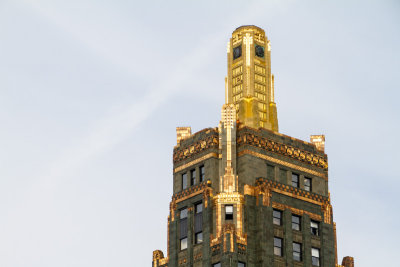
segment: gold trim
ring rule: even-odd
[[[324,215],[324,222],[330,224],[331,224],[332,207],[330,204],[330,198],[326,199],[322,198],[314,194],[305,196],[299,195],[303,192],[296,189],[292,192],[289,191],[290,187],[285,185],[270,181],[266,180],[259,181],[257,186],[253,186],[247,185],[244,186],[244,194],[253,196],[258,197],[260,194],[263,195],[263,206],[270,206],[271,195],[272,196],[271,192],[273,192],[281,194],[297,199],[314,204],[320,206],[322,211]],[[257,203],[259,202],[257,198]]]
[[[194,165],[201,162],[202,161],[206,160],[206,159],[214,157],[214,158],[218,158],[218,154],[216,153],[210,153],[206,155],[204,155],[204,156],[192,161],[188,163],[178,167],[174,169],[174,173],[176,173],[184,169]]]
[[[176,200],[176,204],[177,203],[181,202],[187,199],[203,193],[206,188],[202,188],[204,189],[201,189],[198,191],[192,193]]]
[[[238,153],[238,158],[239,157],[246,154],[265,159],[278,164],[294,169],[308,173],[322,178],[326,180],[328,180],[328,178],[323,174],[316,171],[311,170],[307,168],[303,167],[290,163],[278,159],[272,158],[274,157],[269,156],[246,149]]]
[[[284,144],[262,136],[258,133],[260,129],[256,130],[257,133],[246,132],[238,134],[237,143],[238,145],[242,144],[247,145],[258,148],[291,158],[314,166],[318,168],[322,168],[322,169],[327,171],[328,167],[326,155],[323,156],[303,150],[297,147]],[[277,132],[273,132],[276,134],[281,136],[285,136]],[[303,143],[307,144],[305,141],[297,140]],[[308,146],[309,145],[316,146],[313,144],[308,142]],[[295,141],[296,139],[286,136],[287,137]],[[243,127],[239,129],[244,129],[249,127]],[[275,103],[270,103],[271,105]]]

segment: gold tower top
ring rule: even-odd
[[[225,80],[226,86],[225,100],[226,104],[234,104],[237,112],[237,119],[243,124],[250,127],[257,128],[262,127],[274,131],[278,131],[277,111],[274,96],[274,77],[271,73],[270,43],[265,34],[264,30],[256,26],[246,25],[238,28],[233,32],[227,48],[228,70],[228,74]]]

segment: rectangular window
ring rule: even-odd
[[[301,217],[296,215],[292,215],[292,228],[293,230],[297,230],[300,231],[301,229]]]
[[[255,65],[255,71],[261,73],[261,74],[265,74],[265,68],[261,66]]]
[[[293,242],[293,259],[296,261],[302,261],[302,245],[299,243]]]
[[[283,247],[282,238],[274,237],[274,255],[281,256],[283,255]]]
[[[197,244],[203,242],[202,223],[202,217],[203,219],[202,213],[203,207],[202,203],[199,203],[195,205],[194,227],[195,237],[195,243]]]
[[[282,225],[282,211],[278,210],[275,210],[274,208],[273,213],[273,224],[278,225]]]
[[[195,185],[196,183],[196,170],[194,169],[190,171],[191,179],[191,185]]]
[[[313,248],[311,249],[312,259],[312,265],[315,266],[320,266],[320,250],[317,248]]]
[[[212,267],[221,267],[221,263],[219,262],[214,264],[213,263]]]
[[[187,218],[188,212],[187,208],[183,208],[185,209],[180,210],[180,219],[184,219]]]
[[[311,228],[311,234],[315,236],[319,236],[319,222],[311,220],[310,224]]]
[[[294,173],[292,173],[292,185],[293,187],[297,187],[298,189],[299,185],[299,175]]]
[[[199,167],[200,173],[200,182],[203,182],[205,177],[205,170],[204,165],[203,165]]]
[[[244,85],[240,84],[238,85],[233,87],[233,93],[234,95],[238,94],[242,92],[242,86]]]
[[[260,111],[264,111],[265,113],[266,109],[266,105],[262,103],[259,102],[258,104],[258,108]]]
[[[183,173],[185,174],[182,174],[182,190],[186,189],[187,187],[187,173]]]
[[[180,232],[179,230],[180,237],[179,235],[180,241],[180,249],[183,250],[187,248],[187,231],[188,233],[187,224],[187,218],[188,212],[187,208],[183,208],[185,209],[180,210],[180,219],[179,224]]]
[[[180,239],[180,249],[182,250],[187,249],[187,238],[184,238]]]
[[[226,205],[225,208],[225,220],[233,220],[233,205]]]
[[[238,267],[245,267],[246,265],[246,264],[242,262],[238,262]]]
[[[195,243],[198,244],[203,242],[203,233],[201,232],[197,233],[195,235]]]
[[[305,177],[304,180],[304,190],[311,192],[312,190],[312,182],[311,178],[309,178]]]
[[[258,99],[266,101],[265,100],[265,95],[257,92],[255,92],[255,95]]]

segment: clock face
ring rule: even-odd
[[[240,57],[242,53],[242,51],[241,46],[238,46],[234,48],[233,51],[233,58],[234,60]]]
[[[264,58],[264,47],[257,45],[255,47],[255,52],[256,56],[263,58]]]

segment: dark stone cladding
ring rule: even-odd
[[[219,139],[218,128],[206,128],[194,134],[188,138],[180,141],[178,145],[174,147],[173,156],[173,162],[175,168],[190,161],[194,158],[192,157],[197,157],[203,155],[205,151],[218,153]]]
[[[311,192],[298,188],[294,187],[290,185],[283,184],[276,181],[272,181],[272,180],[260,177],[256,179],[256,186],[260,186],[264,185],[264,186],[277,189],[290,193],[299,197],[302,197],[310,199],[321,203],[328,204],[330,201],[329,197],[324,196]]]
[[[310,165],[324,171],[328,171],[327,155],[321,151],[318,150],[315,145],[301,140],[268,130],[262,128],[256,129],[243,126],[238,129],[237,134],[238,153],[245,148],[242,146],[248,146],[250,150],[254,150],[251,148],[255,148],[274,153],[284,157],[284,158],[293,160]]]

